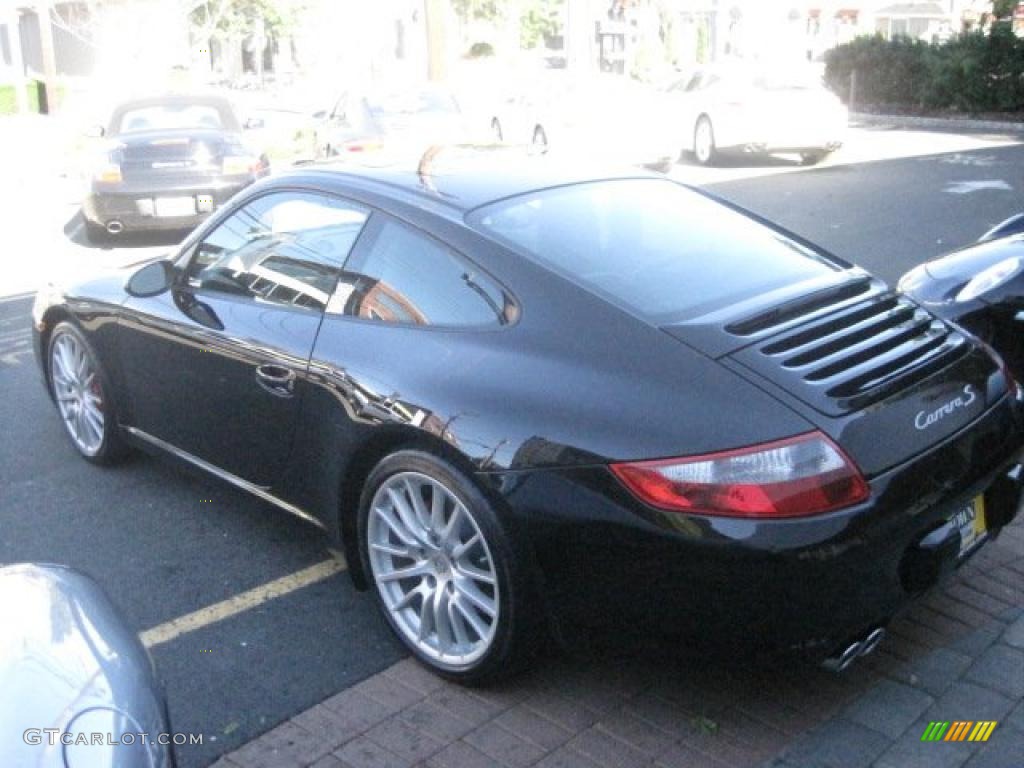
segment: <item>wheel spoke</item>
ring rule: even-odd
[[[444,491],[436,486],[431,486],[431,505],[430,526],[432,531],[439,534],[444,528],[444,514],[446,495]]]
[[[454,638],[447,607],[449,600],[449,596],[443,588],[438,588],[433,599],[434,624],[437,632],[439,650],[443,653],[449,653],[454,643]]]
[[[431,571],[428,561],[424,560],[420,560],[412,565],[403,568],[399,568],[387,573],[384,573],[378,576],[379,581],[389,582],[411,577],[428,575]]]
[[[495,581],[494,575],[489,572],[481,570],[471,565],[464,563],[456,563],[455,568],[458,573],[476,581],[489,585],[494,585]]]
[[[411,480],[405,478],[404,485],[407,496],[411,502],[415,519],[424,530],[430,530],[430,522],[427,511],[422,498],[422,491],[421,486],[414,487]]]
[[[458,647],[465,647],[470,643],[466,633],[465,620],[458,606],[458,599],[455,594],[448,601],[447,605],[448,619],[451,626],[455,642]]]
[[[467,552],[480,540],[480,534],[475,533],[470,539],[455,546],[451,552],[451,558],[454,560],[458,560]]]
[[[432,601],[427,592],[422,601],[419,618],[420,620],[417,635],[418,639],[422,644],[426,641],[433,629],[433,616]]]
[[[459,519],[462,512],[462,505],[457,503],[453,507],[452,514],[442,532],[440,532],[440,540],[444,543],[450,543],[451,537],[459,522]]]
[[[469,580],[464,579],[456,581],[456,588],[458,592],[483,613],[492,618],[496,616],[496,611],[494,601],[485,595]]]
[[[390,610],[396,613],[401,611],[410,606],[417,595],[422,595],[424,591],[420,588],[410,590],[403,595],[395,604],[391,606]]]
[[[472,628],[480,640],[487,636],[488,630],[472,607],[463,604],[462,599],[458,599],[451,601],[463,618]]]
[[[400,492],[388,487],[387,492],[389,498],[396,513],[410,535],[419,542],[426,543],[426,536],[424,531],[416,518],[415,513],[409,504]]]
[[[411,548],[417,547],[419,543],[415,537],[408,531],[402,522],[392,516],[391,512],[377,505],[373,511],[388,527],[402,543]]]
[[[389,543],[374,542],[370,544],[371,549],[396,557],[400,557],[404,558],[413,559],[412,551],[408,548],[399,546]]]
[[[92,432],[96,442],[102,441],[103,432],[103,417],[94,406],[87,404],[83,404],[82,409],[85,415],[85,419],[86,423]]]

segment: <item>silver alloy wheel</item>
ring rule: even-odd
[[[696,127],[694,143],[694,151],[698,161],[702,164],[707,164],[710,160],[714,152],[714,139],[712,126],[710,121],[705,117],[699,120]]]
[[[492,645],[498,624],[500,600],[496,568],[487,541],[466,506],[440,481],[418,472],[399,472],[387,478],[378,488],[370,505],[367,528],[368,552],[374,582],[394,622],[409,643],[440,666],[453,670],[466,669],[482,657]]]
[[[97,372],[89,353],[78,339],[69,333],[62,333],[54,341],[51,348],[51,374],[54,393],[60,413],[70,436],[81,452],[88,456],[95,456],[101,448],[105,433],[104,399]]]

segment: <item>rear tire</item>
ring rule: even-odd
[[[527,656],[528,643],[540,615],[536,605],[529,608],[523,566],[492,505],[469,477],[450,463],[433,454],[416,450],[402,450],[383,459],[368,476],[361,495],[358,524],[361,559],[378,603],[393,631],[418,661],[442,677],[467,685],[488,683],[516,672]]]
[[[698,120],[695,127],[693,145],[695,158],[700,165],[711,166],[715,164],[718,158],[718,154],[715,142],[713,127],[710,118],[703,114]]]
[[[80,330],[70,322],[64,321],[55,326],[47,346],[47,362],[51,392],[66,432],[76,450],[86,460],[99,465],[115,464],[129,452],[117,426],[116,410],[109,381],[96,353]]]
[[[85,219],[84,227],[86,239],[90,244],[97,245],[108,245],[110,240],[110,235],[103,226],[95,222]]]

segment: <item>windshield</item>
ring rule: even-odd
[[[678,184],[657,179],[628,179],[587,183],[535,192],[488,205],[471,214],[469,222],[581,285],[655,322],[681,321],[734,302],[834,271],[838,268],[811,251],[768,228]]]

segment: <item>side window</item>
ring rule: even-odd
[[[366,246],[361,246],[345,266],[328,308],[346,315],[389,323],[441,326],[484,326],[505,325],[515,320],[517,309],[510,296],[497,284],[477,267],[426,235],[381,215],[375,221],[375,230]]]
[[[323,310],[334,287],[338,273],[368,216],[368,211],[352,203],[313,193],[286,192],[270,194],[252,201],[217,226],[197,248],[188,271],[189,282],[199,290],[232,294],[263,302]]]

